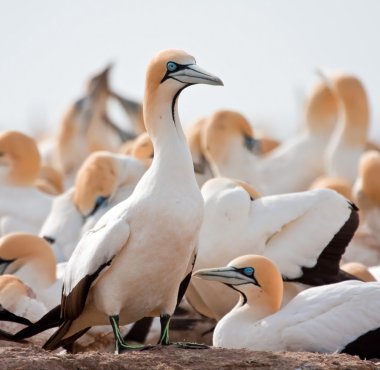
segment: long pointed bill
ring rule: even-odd
[[[224,86],[222,80],[216,76],[215,76],[204,70],[195,64],[191,64],[182,69],[177,72],[171,73],[170,77],[187,84],[204,84]]]
[[[207,280],[213,280],[221,282],[228,285],[240,285],[250,283],[252,283],[252,278],[249,277],[242,274],[233,267],[227,267],[223,268],[202,269],[195,272],[193,275],[194,276]]]

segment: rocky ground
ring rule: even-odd
[[[127,369],[157,369],[161,370],[174,369],[271,369],[362,369],[380,369],[380,364],[368,361],[362,361],[358,358],[347,355],[327,355],[308,353],[284,352],[255,352],[243,350],[230,350],[213,348],[201,350],[180,349],[173,346],[163,348],[157,347],[141,352],[135,351],[120,355],[115,355],[111,353],[89,352],[75,354],[57,353],[49,353],[36,346],[30,345],[10,345],[6,342],[0,342],[0,366],[1,370],[15,369],[24,370],[50,370],[71,369],[75,370],[94,369],[100,370]]]

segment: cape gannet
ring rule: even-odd
[[[203,210],[203,201],[195,179],[192,160],[178,116],[177,99],[183,89],[194,84],[222,85],[222,81],[198,67],[193,57],[180,50],[167,50],[156,54],[147,69],[144,102],[144,122],[153,143],[155,155],[151,166],[138,183],[132,195],[125,201],[114,207],[99,220],[93,229],[86,233],[80,241],[67,265],[62,293],[60,327],[45,345],[45,349],[53,349],[75,340],[92,326],[111,323],[114,332],[117,352],[130,349],[120,335],[119,324],[127,324],[148,316],[161,316],[161,344],[169,344],[169,320],[189,281],[197,250],[198,233],[202,222]]]
[[[353,277],[339,270],[340,258],[358,226],[358,216],[356,207],[334,191],[325,189],[296,193],[262,197],[249,185],[240,181],[223,178],[215,178],[207,182],[201,190],[205,204],[204,218],[199,237],[199,248],[195,269],[224,265],[237,256],[252,253],[265,255],[277,264],[286,283],[284,305],[299,292],[309,286],[333,283]],[[218,320],[232,308],[237,298],[235,292],[223,286],[193,278],[186,296],[188,300],[200,313]]]
[[[345,179],[353,184],[357,177],[359,160],[365,149],[368,138],[369,122],[369,107],[367,95],[364,87],[360,80],[356,77],[351,75],[344,74],[331,78],[331,84],[339,98],[342,112],[341,117],[328,145],[326,152],[326,171],[329,176],[338,177]]]
[[[343,264],[341,267],[342,270],[345,271],[350,274],[355,276],[361,280],[367,282],[376,281],[376,279],[369,270],[369,268],[363,264],[362,263],[354,262],[348,262],[350,263]]]
[[[304,131],[280,145],[263,157],[251,151],[255,144],[249,122],[240,113],[228,111],[218,111],[208,119],[202,140],[205,155],[210,163],[215,174],[239,179],[248,182],[262,193],[266,195],[306,190],[315,178],[323,174],[324,168],[323,156],[326,145],[338,116],[338,109],[337,100],[331,89],[321,81],[313,90],[305,110],[305,117],[306,125]]]
[[[32,138],[20,132],[14,131],[0,133],[0,235],[4,235],[11,232],[18,231],[38,232],[50,209],[53,198],[47,194],[38,190],[36,184],[40,171],[40,156],[36,144]]]
[[[349,281],[307,289],[299,294],[287,305],[280,310],[283,288],[281,273],[273,262],[263,256],[248,255],[235,258],[227,267],[199,270],[193,274],[203,279],[219,281],[240,294],[239,303],[223,319],[218,322],[213,335],[213,344],[218,347],[235,348],[247,348],[252,350],[289,351],[305,351],[331,353],[342,352],[368,359],[380,356],[379,342],[380,338],[380,282],[367,283],[356,281]]]
[[[58,197],[54,200],[52,208],[41,229],[39,235],[46,239],[51,244],[59,262],[66,261],[70,258],[74,249],[83,233],[92,228],[102,215],[114,206],[131,195],[136,185],[146,170],[141,162],[132,157],[123,155],[100,151],[90,154],[81,167],[77,174],[74,188],[68,190],[65,194]]]
[[[57,279],[56,260],[52,251],[47,241],[33,234],[21,233],[12,233],[0,238],[0,274],[10,274],[18,277],[26,284],[30,286],[36,294],[37,298],[49,309],[53,308],[58,304],[62,287],[62,281]]]

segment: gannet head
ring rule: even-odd
[[[49,286],[56,280],[56,260],[48,242],[42,238],[32,234],[24,233],[11,233],[0,238],[0,274],[15,274],[23,279],[21,269],[27,274],[30,279],[34,279],[37,284]]]
[[[305,121],[308,128],[312,133],[321,133],[330,134],[334,128],[339,116],[339,111],[338,98],[335,92],[327,81],[324,80],[317,83],[312,90],[307,100],[305,111]]]
[[[244,255],[233,260],[225,267],[220,268],[202,269],[197,271],[192,275],[207,280],[213,280],[221,282],[240,293],[243,297],[244,301],[250,303],[255,296],[257,298],[265,294],[265,298],[270,300],[273,307],[274,311],[280,309],[283,292],[283,284],[281,275],[278,269],[274,263],[266,257],[258,255]]]
[[[74,203],[83,216],[86,217],[92,215],[101,207],[105,205],[108,199],[114,193],[118,179],[118,172],[117,165],[109,153],[105,152],[95,152],[87,157],[87,158],[79,170],[75,182],[75,189],[73,197]]]
[[[35,141],[30,137],[20,132],[14,131],[0,133],[0,174],[6,183],[17,185],[32,185],[38,176],[40,169],[40,155]]]
[[[63,177],[59,171],[52,167],[48,165],[42,165],[40,169],[39,175],[36,181],[36,187],[41,190],[49,194],[54,195],[62,194],[64,190]]]
[[[359,171],[358,182],[359,183],[355,184],[356,196],[358,202],[359,208],[364,210],[371,207],[380,207],[380,153],[373,150],[364,153],[361,158],[359,164]]]
[[[148,66],[146,77],[145,93],[144,98],[144,118],[145,124],[148,128],[150,120],[149,118],[150,110],[164,103],[171,106],[173,119],[175,122],[175,105],[180,92],[187,87],[196,84],[223,85],[223,83],[219,78],[204,70],[197,65],[194,57],[181,50],[168,49],[160,52],[153,58]],[[160,99],[158,102],[156,99]]]
[[[204,126],[202,134],[202,144],[203,152],[214,161],[219,162],[226,160],[230,154],[231,146],[234,143],[238,143],[242,147],[251,152],[255,151],[258,147],[258,142],[253,135],[253,130],[250,124],[246,118],[238,112],[226,110],[222,110],[216,112],[208,118]]]
[[[342,178],[322,176],[322,177],[317,178],[309,187],[312,191],[312,189],[330,189],[334,190],[342,195],[347,199],[351,201],[353,201],[352,192],[352,187],[350,182]]]
[[[136,158],[143,162],[146,168],[149,168],[154,156],[154,150],[152,142],[149,136],[146,132],[144,132],[137,137],[133,143],[131,149],[131,155]]]

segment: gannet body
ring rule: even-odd
[[[224,178],[215,178],[207,182],[201,190],[205,203],[204,219],[199,238],[199,250],[195,266],[196,269],[224,265],[237,256],[250,253],[261,254],[270,258],[278,265],[286,283],[283,305],[300,291],[311,285],[319,285],[336,282],[349,277],[339,271],[340,258],[358,226],[358,217],[356,208],[343,197],[334,191],[325,189],[296,193],[262,197],[246,183]],[[225,315],[234,305],[237,299],[236,293],[226,287],[197,279],[192,279],[187,295],[189,302],[204,315],[219,319]],[[209,311],[203,311],[206,305]]]
[[[188,283],[196,255],[198,234],[203,217],[203,201],[195,179],[192,160],[179,119],[177,107],[177,97],[184,88],[195,83],[222,85],[221,80],[200,69],[195,63],[195,59],[182,51],[168,50],[158,53],[148,66],[144,102],[144,122],[153,143],[155,155],[151,166],[141,179],[131,196],[108,211],[81,239],[66,267],[61,306],[62,320],[61,326],[45,345],[45,349],[53,349],[76,339],[92,326],[111,323],[114,331],[117,352],[131,348],[121,338],[119,324],[134,322],[146,316],[160,316],[162,329],[160,343],[169,345],[168,328],[169,320]]]
[[[278,351],[305,351],[329,353],[343,352],[369,359],[380,356],[379,340],[380,336],[380,314],[378,308],[380,304],[380,282],[367,283],[356,281],[348,281],[308,289],[300,293],[287,305],[281,309],[282,283],[281,274],[273,262],[262,256],[247,255],[237,258],[229,263],[227,267],[199,270],[194,275],[209,280],[215,280],[228,285],[240,294],[239,302],[217,325],[214,331],[213,342],[214,346],[229,348],[245,348],[253,350]]]

